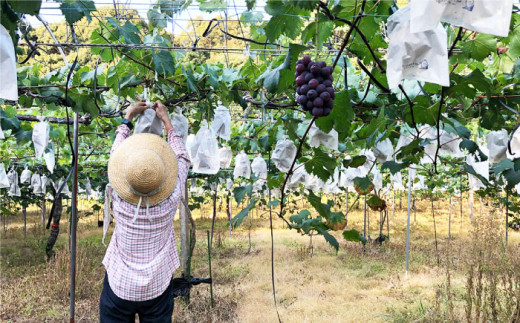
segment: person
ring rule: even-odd
[[[185,186],[190,160],[183,139],[173,128],[166,108],[160,101],[156,101],[152,107],[147,106],[144,102],[138,102],[130,106],[122,123],[116,130],[116,137],[111,150],[108,168],[109,181],[112,188],[113,212],[116,223],[113,235],[103,260],[106,271],[99,305],[101,322],[134,322],[136,313],[141,322],[171,322],[173,310],[173,291],[171,282],[174,272],[180,265],[176,245],[173,220]],[[142,133],[130,136],[133,127],[132,120],[148,108],[152,108],[164,124],[167,135],[167,142],[156,134]]]

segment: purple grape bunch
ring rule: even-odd
[[[328,116],[333,108],[334,104],[335,92],[332,86],[333,76],[332,77],[333,70],[332,66],[327,66],[326,62],[322,61],[316,62],[312,62],[311,57],[308,55],[297,61],[295,77],[297,88],[297,101],[305,111],[310,111],[312,115],[317,117]]]

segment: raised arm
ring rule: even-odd
[[[155,110],[157,115],[163,122],[168,135],[168,143],[174,152],[177,158],[178,166],[178,179],[177,177],[179,191],[181,194],[184,189],[186,181],[188,174],[189,167],[191,163],[183,138],[178,134],[176,132],[172,125],[166,108],[160,101],[156,101],[153,106]]]
[[[112,146],[110,153],[112,153],[126,138],[130,136],[131,132],[130,128],[126,125],[123,124],[118,127],[116,131],[116,137]],[[125,118],[131,121],[138,115],[142,113],[142,112],[150,107],[144,102],[137,102],[131,105],[130,105],[127,111]]]

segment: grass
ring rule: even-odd
[[[466,321],[465,311],[467,290],[468,263],[475,262],[475,234],[469,233],[473,228],[466,212],[460,223],[459,213],[452,214],[452,240],[448,240],[448,212],[446,200],[435,201],[441,267],[437,266],[433,229],[429,199],[418,203],[417,224],[412,225],[411,239],[410,272],[406,279],[404,273],[406,222],[406,210],[396,210],[395,216],[390,214],[390,241],[380,246],[369,244],[364,255],[360,244],[343,241],[339,232],[333,232],[340,242],[340,249],[337,254],[319,235],[312,238],[313,251],[309,250],[310,238],[282,228],[282,220],[275,219],[274,243],[276,295],[281,319],[285,322],[313,322],[317,321],[348,322],[358,321],[393,322]],[[174,322],[276,322],[277,318],[272,296],[269,222],[265,216],[259,217],[255,214],[250,226],[249,219],[230,236],[224,214],[218,216],[214,238],[212,260],[215,300],[215,308],[210,307],[209,286],[200,285],[193,288],[190,305],[176,298],[174,314]],[[21,216],[10,219],[7,232],[2,232],[0,243],[1,277],[0,320],[4,322],[62,322],[68,320],[69,264],[67,220],[64,215],[61,224],[62,231],[55,247],[56,253],[54,260],[46,261],[43,251],[48,233],[42,229],[36,210],[29,210],[27,238],[24,239]],[[80,219],[78,230],[78,248],[76,290],[76,322],[98,322],[98,305],[104,273],[101,263],[105,250],[101,242],[102,230],[98,228],[95,216]],[[205,277],[209,276],[206,231],[211,227],[211,220],[198,218],[197,222],[197,242],[193,257],[192,270],[194,276]],[[363,216],[362,210],[356,209],[349,216],[349,227],[362,231]],[[371,211],[370,236],[378,236],[379,215]],[[520,233],[510,231],[509,252],[515,253],[520,240]],[[503,214],[495,212],[493,222],[502,227],[500,218]],[[497,244],[504,231],[494,229]],[[479,203],[475,202],[475,213],[479,214]],[[483,209],[483,217],[491,210]],[[177,220],[175,225],[177,234],[179,230]]]

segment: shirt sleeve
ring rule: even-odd
[[[191,163],[188,152],[182,137],[176,133],[174,129],[171,129],[168,133],[168,143],[174,152],[177,158],[178,170],[178,174],[177,183],[180,194],[184,191],[189,169]]]
[[[131,131],[127,125],[123,124],[116,129],[116,137],[113,144],[110,153],[111,155],[113,151],[117,149],[117,148],[124,140],[130,136]]]

